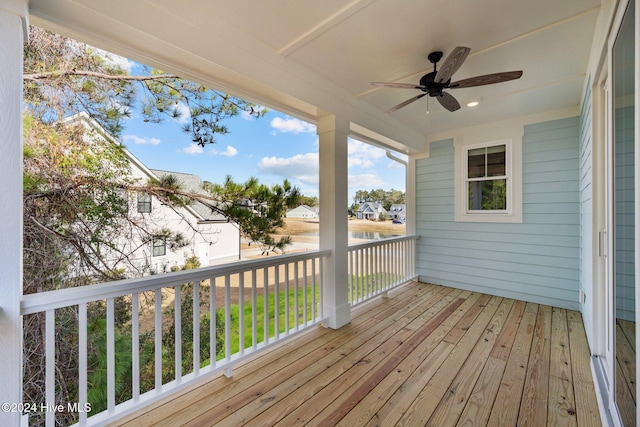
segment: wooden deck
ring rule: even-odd
[[[355,309],[352,323],[336,331],[318,327],[236,367],[232,379],[219,375],[188,390],[150,406],[120,421],[117,425],[136,426],[162,425],[173,426],[303,425],[322,426],[390,426],[394,425],[473,426],[601,426],[590,368],[590,356],[581,317],[577,312],[443,287],[413,282],[389,293],[389,299],[379,299]]]
[[[625,426],[632,426],[636,424],[636,375],[635,362],[636,358],[635,339],[635,322],[632,322],[620,319],[616,319],[616,378],[617,382],[616,391],[616,398],[620,415]]]

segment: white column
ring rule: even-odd
[[[328,116],[319,120],[317,124],[317,130],[319,137],[320,215],[320,249],[331,249],[332,254],[323,271],[324,281],[323,297],[324,301],[324,313],[330,317],[326,326],[336,329],[350,322],[351,314],[348,298],[348,170],[347,151],[347,141],[349,130],[349,122],[334,116]]]
[[[416,224],[417,220],[416,216],[417,212],[416,207],[416,155],[410,155],[407,161],[406,174],[406,185],[405,198],[406,220],[405,224],[406,228],[406,235],[415,235],[417,228]]]
[[[18,403],[22,401],[22,323],[20,313],[20,304],[22,292],[22,62],[23,40],[26,30],[28,7],[26,0],[0,0],[0,182],[2,186],[0,193],[0,273],[0,403]],[[13,426],[19,425],[20,413],[0,410],[0,425]]]

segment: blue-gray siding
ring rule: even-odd
[[[615,115],[615,206],[615,229],[616,237],[614,242],[615,258],[615,277],[616,317],[631,321],[635,320],[635,264],[634,237],[635,233],[634,160],[634,107],[616,108]]]
[[[593,191],[592,168],[592,100],[591,85],[586,85],[588,87],[582,107],[580,119],[580,216],[580,278],[581,286],[585,293],[585,302],[582,308],[582,313],[586,331],[589,341],[593,343],[593,309],[594,296],[593,285],[593,240],[595,231],[593,225]]]
[[[416,168],[417,232],[420,236],[417,253],[418,274],[423,281],[574,309],[578,309],[579,281],[580,206],[579,191],[579,117],[526,126],[523,141],[523,224],[454,222],[454,152],[452,139],[431,143],[430,158],[417,160]]]

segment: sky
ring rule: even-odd
[[[178,172],[197,174],[204,180],[221,184],[227,175],[231,175],[234,181],[243,182],[252,177],[258,178],[259,182],[269,185],[280,183],[286,178],[306,196],[319,196],[318,151],[319,141],[315,125],[300,120],[270,109],[266,115],[258,119],[243,113],[224,122],[230,132],[224,135],[218,135],[216,143],[201,147],[192,142],[190,135],[182,131],[182,124],[189,118],[186,114],[179,120],[168,118],[161,124],[144,123],[139,112],[133,111],[132,117],[123,123],[124,127],[120,140],[130,152],[149,168]],[[388,158],[385,151],[372,145],[349,138],[348,148],[349,204],[353,203],[356,190],[393,189],[405,191],[405,166]],[[130,61],[122,64],[136,75],[136,64]]]

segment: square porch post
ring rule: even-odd
[[[2,274],[0,285],[0,385],[0,403],[17,404],[22,401],[22,321],[20,313],[20,303],[22,295],[22,102],[22,76],[23,42],[27,29],[28,5],[26,0],[0,0],[0,174],[2,186],[0,193],[0,235],[2,239],[0,246],[0,270]],[[20,425],[21,414],[4,404],[0,412],[0,425],[13,426]]]
[[[347,144],[349,129],[349,121],[332,116],[325,116],[317,122],[317,132],[319,136],[320,215],[320,229],[319,234],[321,250],[328,249],[333,253],[324,266],[323,272],[324,284],[323,292],[324,304],[324,312],[328,317],[327,326],[336,329],[349,323],[351,319],[351,312],[348,300],[348,175]]]

